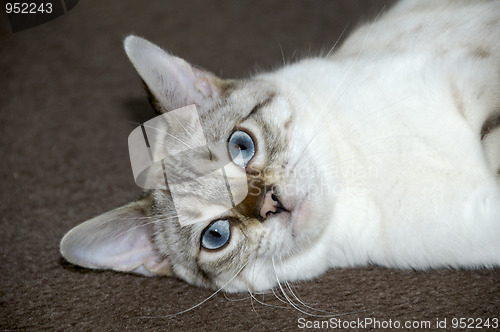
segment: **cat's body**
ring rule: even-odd
[[[93,268],[108,268],[145,274],[174,275],[192,284],[231,291],[266,290],[281,282],[315,277],[330,268],[372,264],[401,268],[473,267],[500,265],[500,66],[500,3],[496,1],[403,1],[373,23],[361,27],[334,53],[328,57],[306,59],[273,72],[261,74],[244,81],[224,81],[196,68],[137,37],[128,37],[125,42],[126,52],[148,87],[153,102],[159,113],[196,103],[207,141],[214,144],[231,140],[235,132],[246,132],[255,152],[244,166],[228,165],[228,176],[258,189],[232,210],[218,209],[226,188],[218,186],[217,175],[205,182],[195,178],[188,178],[175,211],[170,191],[154,190],[146,192],[143,199],[90,220],[69,232],[61,243],[61,252],[70,262]],[[217,160],[217,149],[187,161],[173,158],[164,167],[177,177],[184,176],[197,164],[209,164]],[[207,229],[217,220],[229,221],[229,238],[220,248],[208,249],[204,241]],[[184,128],[162,128],[181,137],[187,134]],[[221,211],[216,219],[206,211]]]

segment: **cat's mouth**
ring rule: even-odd
[[[310,213],[309,195],[305,194],[300,196],[290,196],[283,195],[281,196],[273,190],[269,190],[266,194],[263,200],[260,211],[260,215],[262,222],[273,216],[282,216],[283,221],[287,222],[294,233],[301,229],[306,223]]]
[[[273,214],[277,214],[283,212],[290,212],[281,202],[277,194],[273,190],[269,190],[265,195],[260,210],[260,216],[263,222],[267,217]]]

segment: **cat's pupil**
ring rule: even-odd
[[[212,236],[220,238],[221,236],[221,234],[217,231],[219,230],[211,230],[210,233]]]

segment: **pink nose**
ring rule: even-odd
[[[265,196],[260,210],[260,216],[265,219],[269,215],[278,211],[278,206],[279,202],[276,195],[272,191],[268,191]]]
[[[256,179],[250,179],[248,188],[249,190],[247,195],[244,200],[237,205],[235,209],[239,213],[245,216],[258,219],[260,222],[264,222],[271,214],[277,214],[281,212],[289,212],[280,201],[279,196],[274,189],[267,186],[265,184],[262,180]]]

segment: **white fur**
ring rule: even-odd
[[[314,120],[318,116],[332,137],[317,141],[318,150],[335,154],[336,166],[344,176],[330,181],[341,186],[340,191],[324,199],[334,203],[333,213],[325,231],[310,250],[294,256],[280,266],[277,272],[281,279],[309,278],[330,267],[361,265],[369,263],[402,268],[421,268],[451,266],[498,266],[500,262],[500,187],[495,172],[489,164],[479,138],[482,122],[500,107],[500,3],[471,2],[463,8],[458,2],[406,1],[397,6],[383,18],[358,30],[330,60],[316,59],[301,62],[265,78],[282,84],[284,90],[290,89],[290,82],[299,82],[297,89],[317,103],[302,111],[309,112],[309,123],[301,126],[312,129],[311,136],[319,129]],[[489,138],[493,163],[497,160],[500,149],[500,135],[495,131]],[[474,49],[487,50],[488,57],[474,56]],[[458,92],[460,96],[461,111],[452,95]],[[350,168],[362,170],[353,176]],[[376,176],[368,176],[372,169],[376,169]],[[415,32],[415,26],[421,26],[421,31]],[[327,148],[334,141],[333,149]]]
[[[196,68],[138,37],[128,37],[125,42],[126,52],[164,111],[194,102],[202,110],[218,110],[208,114],[204,121],[213,124],[211,136],[214,140],[226,139],[236,125],[252,132],[259,147],[250,165],[256,169],[270,163],[283,171],[268,174],[265,180],[270,184],[296,190],[280,192],[280,199],[290,213],[280,213],[253,223],[234,214],[249,223],[233,231],[230,245],[215,252],[200,251],[198,239],[206,224],[196,223],[189,238],[175,227],[166,196],[160,191],[154,191],[144,200],[89,221],[68,233],[61,243],[61,252],[71,262],[93,268],[109,268],[146,274],[173,274],[193,284],[234,291],[269,289],[280,282],[312,278],[333,267],[375,264],[396,268],[497,267],[500,263],[500,130],[495,128],[481,142],[481,131],[486,120],[500,113],[500,1],[451,1],[407,0],[401,2],[380,18],[359,28],[331,57],[307,59],[273,72],[259,75],[232,92],[227,105],[218,101],[223,91],[221,80]],[[251,109],[267,90],[274,90],[276,95],[259,116],[240,121],[243,115],[236,113]],[[202,215],[212,207],[208,200],[220,194],[218,188],[208,188],[207,202],[194,194],[186,209]],[[130,222],[111,223],[111,219],[130,214],[131,210],[148,216],[138,225]],[[149,233],[143,227],[146,218],[153,218],[155,236],[142,236]],[[272,145],[281,147],[278,154],[271,156],[268,150]],[[126,252],[138,252],[131,264]],[[291,128],[278,130],[292,118]],[[214,277],[209,281],[197,268]],[[106,257],[108,248],[119,250]],[[234,177],[241,177],[244,172],[236,172]],[[219,263],[231,258],[229,265]]]

